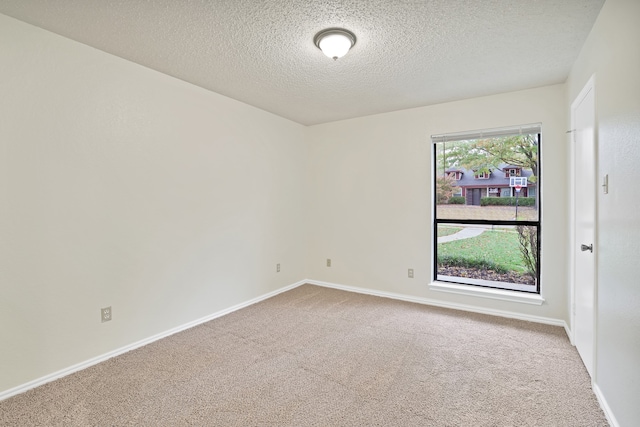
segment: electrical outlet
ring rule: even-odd
[[[327,259],[326,264],[327,267],[331,267],[331,259]]]
[[[408,268],[408,277],[410,278],[414,278],[414,270],[410,268],[409,270]]]
[[[112,311],[111,307],[101,308],[101,321],[102,323],[113,320],[112,319]]]
[[[280,264],[279,262],[276,266],[276,271],[279,272],[280,272]]]

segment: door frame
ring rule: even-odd
[[[594,125],[593,130],[595,180],[594,232],[593,250],[594,268],[594,302],[593,325],[592,371],[593,375],[591,381],[595,384],[597,372],[597,356],[598,292],[598,216],[599,188],[597,184],[599,180],[598,165],[598,140],[596,106],[595,73],[590,78],[571,104],[570,111],[571,129],[567,132],[569,136],[570,156],[570,213],[569,242],[570,268],[569,272],[570,292],[569,316],[571,324],[569,337],[571,344],[575,346],[576,298],[576,281],[575,274],[577,249],[575,245],[576,227],[575,217],[576,209],[575,199],[576,189],[575,175],[576,171],[576,142],[575,135],[576,131],[575,116],[575,111],[577,107],[585,98],[589,91],[593,91],[594,101]]]

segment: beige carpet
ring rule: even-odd
[[[281,295],[149,345],[12,398],[0,402],[0,426],[10,426],[346,426],[608,426],[591,388],[589,377],[562,328],[454,311],[306,285]]]

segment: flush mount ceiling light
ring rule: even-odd
[[[345,55],[356,43],[356,38],[354,34],[347,30],[339,28],[331,28],[320,31],[314,36],[314,43],[326,56],[335,60]]]

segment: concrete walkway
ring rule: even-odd
[[[448,242],[476,237],[483,233],[487,228],[465,227],[460,231],[456,233],[447,236],[439,237],[438,239],[438,243],[444,243]]]

